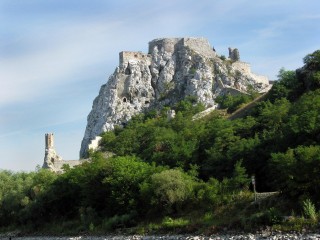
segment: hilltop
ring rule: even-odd
[[[267,92],[270,88],[268,78],[252,73],[249,64],[240,60],[240,55],[238,49],[229,48],[229,58],[219,55],[205,38],[161,38],[149,42],[149,53],[123,51],[119,53],[119,65],[106,84],[101,87],[99,94],[94,101],[89,117],[79,156],[83,159],[87,153],[89,144],[97,138],[101,133],[112,130],[117,126],[124,126],[134,115],[152,110],[161,110],[164,106],[171,107],[187,97],[192,97],[197,102],[203,104],[204,108],[217,108],[218,104],[215,99],[226,94],[238,95],[243,93],[247,94],[253,92]]]

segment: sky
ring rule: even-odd
[[[79,158],[80,145],[84,134],[88,115],[92,107],[92,102],[99,92],[101,85],[106,83],[118,64],[118,53],[123,50],[148,52],[148,42],[156,38],[169,37],[206,37],[219,54],[228,56],[228,47],[235,47],[239,49],[241,60],[250,63],[254,73],[268,76],[272,80],[277,80],[277,74],[282,67],[288,70],[295,70],[303,65],[303,57],[320,48],[320,0],[197,0],[164,0],[160,1],[144,0],[0,0],[0,169],[15,171],[34,171],[38,165],[42,166],[44,157],[44,137],[47,132],[54,132],[56,152],[65,160],[75,160]]]

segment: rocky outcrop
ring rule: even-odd
[[[219,95],[229,93],[233,94],[246,93],[251,90],[262,92],[268,90],[269,83],[266,77],[253,74],[248,63],[239,61],[240,57],[237,49],[230,49],[231,58],[225,59],[219,56],[211,47],[207,39],[201,38],[163,38],[154,40],[149,43],[149,50],[148,54],[124,51],[119,54],[119,65],[106,84],[101,87],[99,94],[94,101],[92,109],[88,117],[88,121],[80,152],[80,158],[85,157],[90,142],[103,132],[111,130],[117,125],[123,125],[134,115],[153,108],[159,109],[164,105],[171,106],[188,96],[192,96],[208,108],[216,108],[215,98]]]

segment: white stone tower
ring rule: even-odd
[[[45,155],[44,159],[43,168],[47,168],[52,170],[55,171],[54,163],[58,161],[62,161],[62,159],[56,152],[54,148],[54,137],[53,133],[46,133],[45,136]]]
[[[46,133],[45,136],[45,150],[48,151],[50,149],[54,149],[54,138],[53,133]]]

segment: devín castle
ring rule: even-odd
[[[101,87],[98,97],[94,100],[92,110],[88,117],[88,121],[80,152],[80,158],[84,158],[90,149],[95,151],[99,146],[100,134],[113,129],[116,125],[120,126],[136,114],[149,109],[152,105],[160,108],[163,104],[170,102],[172,107],[180,99],[187,96],[196,96],[198,100],[204,104],[208,110],[216,108],[215,97],[222,94],[232,94],[247,93],[248,86],[252,86],[257,91],[262,93],[268,91],[271,86],[267,77],[252,73],[249,64],[240,60],[239,50],[235,48],[229,48],[229,55],[227,59],[218,55],[206,38],[161,38],[149,42],[148,53],[125,51],[119,52],[119,64],[114,74],[110,76],[109,81]],[[45,154],[43,167],[58,173],[62,173],[64,164],[73,167],[90,159],[70,160],[63,160],[56,152],[54,146],[54,133],[46,133],[45,138]],[[170,111],[167,119],[174,118],[174,112]],[[166,99],[161,97],[166,95]]]

